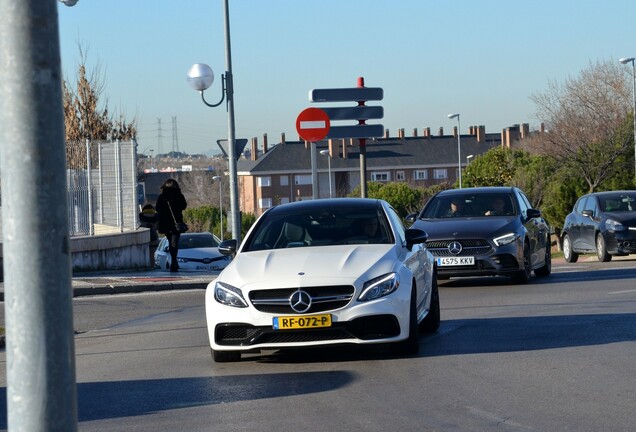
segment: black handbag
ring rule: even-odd
[[[188,231],[189,229],[188,225],[184,222],[177,222],[177,221],[171,208],[169,201],[166,200],[167,203],[173,219],[175,223],[175,231],[179,233],[184,233]]]

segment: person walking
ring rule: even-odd
[[[183,210],[187,208],[187,203],[176,180],[169,178],[164,182],[160,188],[161,192],[157,200],[156,209],[159,214],[158,227],[158,231],[168,237],[169,251],[171,258],[171,263],[170,272],[177,272],[179,267],[177,259],[178,249],[178,245],[181,233],[176,225],[183,223]]]

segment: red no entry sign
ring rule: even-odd
[[[310,142],[320,141],[326,137],[330,128],[330,120],[326,112],[318,108],[307,108],[300,113],[296,122],[296,129],[301,138]]]

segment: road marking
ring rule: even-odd
[[[629,290],[619,291],[611,292],[608,294],[620,294],[627,293],[636,292],[636,289],[632,289],[634,290]]]

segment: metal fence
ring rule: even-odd
[[[67,189],[69,208],[69,230],[71,236],[103,234],[110,232],[119,232],[138,229],[138,211],[136,167],[136,142],[92,142],[88,141],[81,143],[67,143]]]

